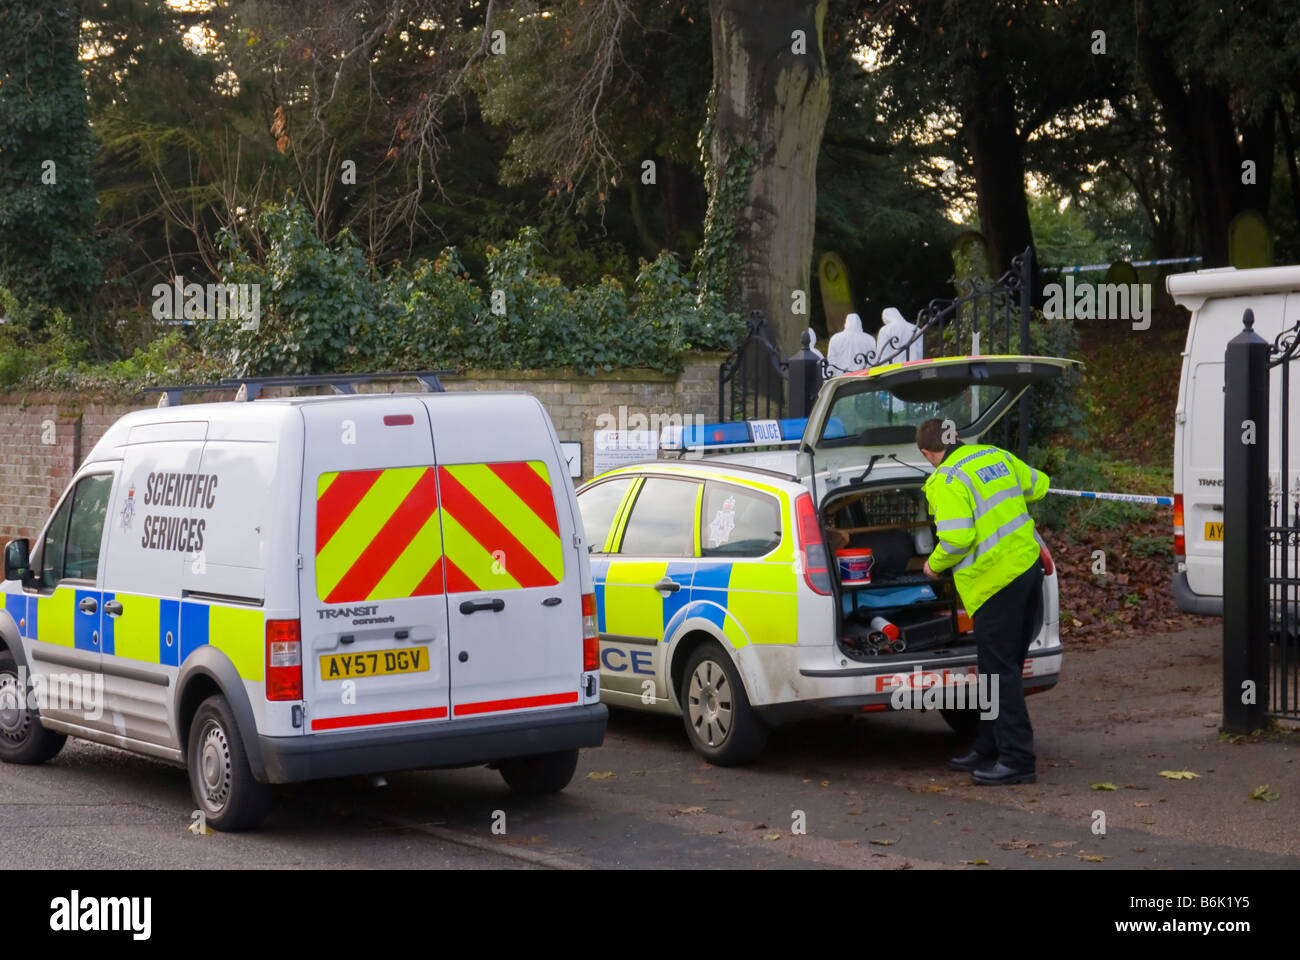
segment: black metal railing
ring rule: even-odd
[[[1291,379],[1292,365],[1300,355],[1300,322],[1294,327],[1280,334],[1269,347],[1269,371],[1280,378],[1280,411],[1276,444],[1279,456],[1279,485],[1270,484],[1270,523],[1267,529],[1270,565],[1268,582],[1269,676],[1268,716],[1300,721],[1300,478],[1290,482],[1290,462],[1293,452],[1290,448]]]

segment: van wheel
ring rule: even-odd
[[[48,730],[41,725],[38,712],[28,707],[26,690],[20,682],[16,662],[10,652],[0,650],[0,761],[17,764],[38,764],[50,759],[59,753],[66,741],[66,735]]]
[[[690,656],[684,672],[680,697],[686,731],[694,749],[712,763],[723,766],[740,765],[754,761],[766,744],[768,729],[751,706],[734,663],[718,644],[711,642],[700,646]]]
[[[512,791],[525,795],[540,795],[558,793],[569,784],[576,770],[579,753],[576,749],[536,755],[512,758],[501,761],[498,766],[499,772]]]
[[[954,732],[966,738],[973,738],[977,731],[981,716],[979,709],[941,709],[940,712],[943,718]]]
[[[251,829],[261,823],[269,812],[271,804],[271,787],[254,779],[233,714],[224,696],[214,694],[201,703],[190,726],[186,758],[192,794],[207,824],[216,830],[237,831]]]

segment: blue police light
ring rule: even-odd
[[[786,419],[737,421],[708,424],[673,425],[664,428],[661,434],[660,448],[664,450],[718,450],[732,448],[790,446],[797,444],[802,438],[807,425],[807,418],[784,418]],[[826,439],[846,436],[842,422],[837,418],[832,418],[827,425]]]

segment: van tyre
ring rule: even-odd
[[[218,830],[233,832],[254,828],[264,820],[271,808],[271,787],[255,779],[232,711],[224,695],[212,695],[201,703],[190,725],[186,756],[187,766],[193,797],[208,826]]]
[[[709,642],[698,647],[689,658],[683,675],[680,698],[686,731],[694,749],[712,763],[723,766],[742,765],[753,761],[763,751],[769,730],[751,706],[737,669],[732,659],[717,643]]]
[[[48,730],[41,725],[38,712],[28,707],[26,690],[21,688],[16,662],[10,652],[0,650],[0,762],[29,765],[43,763],[58,754],[66,741],[66,735]]]
[[[981,716],[981,712],[977,709],[941,709],[940,712],[943,718],[954,732],[965,738],[973,738],[977,731]]]
[[[500,761],[498,768],[503,778],[513,792],[523,795],[541,795],[559,793],[570,783],[577,767],[579,751],[575,749],[537,755],[518,757]]]

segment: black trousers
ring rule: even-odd
[[[997,716],[992,721],[983,716],[978,724],[973,749],[982,756],[993,757],[1014,770],[1027,772],[1035,769],[1032,729],[1025,702],[1022,673],[1027,651],[1041,617],[1043,571],[1037,559],[1029,568],[983,603],[972,617],[977,649],[977,669],[982,676],[997,676]]]

